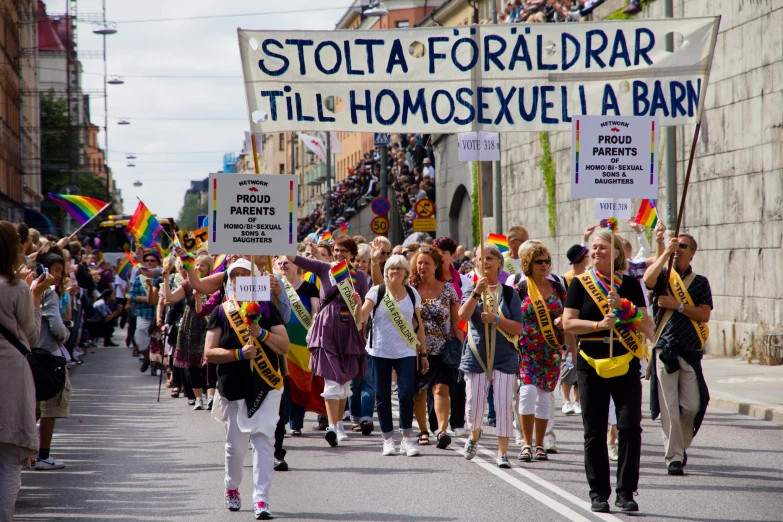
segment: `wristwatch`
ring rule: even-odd
[[[678,307],[677,310],[679,313],[683,313],[684,311],[684,304],[681,303]]]
[[[424,358],[427,358],[428,356],[428,354],[423,352],[419,354],[421,355],[420,356]]]

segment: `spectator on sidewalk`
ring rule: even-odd
[[[93,304],[94,314],[87,322],[87,327],[90,332],[91,339],[97,339],[102,338],[104,341],[104,347],[115,347],[119,345],[112,342],[112,337],[114,329],[114,321],[123,311],[123,306],[117,306],[113,312],[110,310],[116,301],[114,290],[110,289],[105,289],[102,293],[100,299]]]

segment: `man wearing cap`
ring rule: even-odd
[[[435,169],[431,166],[431,162],[429,158],[425,157],[423,161],[422,173],[423,177],[429,177],[434,184],[435,178]]]

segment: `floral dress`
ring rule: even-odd
[[[441,355],[443,347],[453,336],[450,312],[451,306],[455,303],[459,303],[457,293],[454,289],[451,284],[444,284],[443,290],[438,298],[432,299],[422,299],[421,311],[421,315],[425,330],[425,337],[427,352],[430,355]]]
[[[552,392],[556,387],[559,378],[561,357],[560,350],[550,346],[545,342],[535,315],[534,309],[529,295],[525,295],[522,303],[523,325],[523,330],[519,340],[521,349],[520,370],[520,379],[523,385],[535,385],[544,392]],[[550,315],[553,320],[562,315],[563,311],[563,304],[556,290],[546,300],[546,305]]]

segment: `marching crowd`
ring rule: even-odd
[[[44,471],[65,467],[51,454],[55,419],[69,416],[71,388],[67,373],[57,393],[44,397],[40,370],[24,361],[28,349],[45,361],[41,351],[78,366],[85,346],[112,346],[114,327],[127,328],[126,346],[140,359],[140,370],[164,379],[172,398],[184,397],[194,410],[210,410],[225,423],[225,506],[234,512],[242,508],[239,490],[248,443],[252,448],[255,519],[270,519],[269,494],[274,471],[288,470],[283,435],[301,436],[306,411],[315,414],[328,447],[350,446],[351,437],[381,432],[382,455],[419,456],[423,447],[449,448],[455,437],[465,438],[463,454],[468,461],[475,456],[487,423],[496,429],[498,468],[510,468],[510,441],[516,440],[519,462],[546,461],[557,452],[553,391],[560,385],[564,414],[583,416],[585,469],[593,511],[609,512],[610,461],[617,461],[616,506],[625,511],[637,511],[641,437],[641,387],[645,372],[652,380],[652,414],[661,416],[667,473],[680,476],[687,461],[686,451],[700,425],[709,397],[700,368],[701,350],[712,304],[709,282],[689,268],[698,244],[687,233],[666,241],[662,222],[654,229],[655,249],[651,248],[642,228],[633,223],[641,248],[634,256],[632,242],[605,228],[587,227],[583,242],[567,249],[569,272],[555,276],[550,248],[519,225],[506,230],[505,241],[468,252],[448,236],[404,246],[342,234],[333,241],[316,243],[311,236],[300,243],[297,256],[210,256],[205,247],[189,253],[179,246],[163,260],[157,250],[137,250],[139,264],[125,281],[90,245],[66,238],[33,238],[25,225],[0,222],[0,376],[8,395],[0,406],[0,520],[10,520],[20,483],[22,464]],[[270,275],[271,301],[237,302],[237,277]],[[398,395],[399,425],[392,420],[393,391]],[[673,272],[667,276],[666,261],[673,256]],[[663,311],[657,333],[652,317]]]

